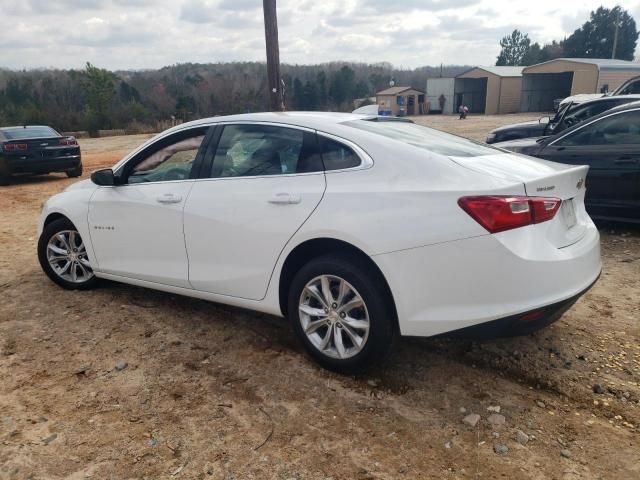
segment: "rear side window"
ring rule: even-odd
[[[50,127],[42,126],[36,127],[23,127],[4,129],[1,131],[8,140],[16,140],[34,138],[57,137],[61,135]]]
[[[343,144],[328,138],[322,136],[318,136],[322,155],[322,159],[324,164],[325,170],[338,170],[356,167],[360,165],[361,161],[357,154],[349,147]]]

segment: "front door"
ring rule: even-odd
[[[602,117],[594,122],[574,131],[545,148],[539,155],[543,158],[563,163],[579,165],[589,165],[590,169],[586,181],[586,194],[585,203],[590,214],[595,217],[619,218],[640,220],[640,110],[633,110]]]
[[[315,134],[302,129],[260,124],[232,124],[224,126],[209,173],[209,178],[196,181],[187,202],[185,210],[184,230],[189,258],[189,280],[194,289],[218,294],[258,300],[264,297],[274,267],[285,245],[311,214],[320,201],[325,189],[325,179],[322,162],[317,150]]]
[[[200,127],[183,131],[157,141],[135,156],[116,173],[121,185],[99,187],[91,199],[89,207],[89,223],[91,239],[100,272],[168,285],[188,288],[188,264],[183,231],[183,209],[194,183],[194,170],[202,160],[207,128]]]

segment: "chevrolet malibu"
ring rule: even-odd
[[[324,367],[343,372],[355,372],[382,360],[398,336],[432,336],[446,333],[501,336],[528,333],[557,319],[596,281],[601,269],[599,234],[584,208],[586,167],[565,165],[513,154],[401,120],[346,114],[293,112],[237,115],[196,121],[163,132],[122,159],[113,168],[101,170],[47,200],[39,226],[38,256],[43,270],[56,284],[68,289],[88,289],[107,279],[288,317],[308,353]]]

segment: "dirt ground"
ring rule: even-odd
[[[42,201],[73,182],[59,175],[22,179],[0,193],[0,479],[459,479],[639,479],[640,471],[640,231],[621,227],[602,228],[604,271],[598,283],[559,322],[531,336],[479,342],[466,340],[403,339],[388,364],[362,377],[343,377],[320,369],[309,361],[283,319],[110,282],[92,292],[68,292],[57,287],[43,275],[36,261],[36,224]],[[139,136],[82,141],[86,171],[111,164],[147,137]],[[423,117],[418,121],[481,140],[492,127],[536,116],[472,117],[463,122],[451,117]],[[471,412],[482,416],[474,428],[462,422]]]

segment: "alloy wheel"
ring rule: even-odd
[[[86,282],[92,278],[94,274],[87,256],[86,249],[79,233],[74,230],[65,230],[56,233],[51,237],[47,245],[46,252],[47,261],[55,274],[66,281],[78,284]]]
[[[337,276],[331,275],[321,275],[314,278],[305,285],[299,300],[299,317],[303,331],[313,346],[323,354],[332,358],[345,359],[357,355],[365,346],[369,335],[370,323],[369,314],[364,300],[355,288],[347,281]]]

